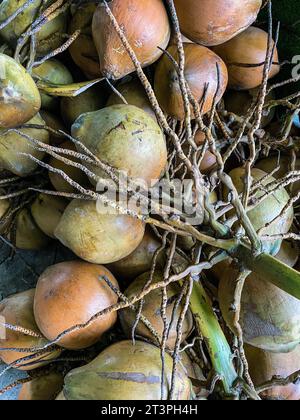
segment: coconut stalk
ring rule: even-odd
[[[300,273],[292,268],[289,267],[269,254],[263,253],[255,257],[251,251],[243,246],[237,249],[237,258],[243,263],[252,271],[262,278],[270,282],[284,291],[289,294],[300,300]]]
[[[238,378],[238,376],[233,364],[233,355],[227,340],[221,328],[217,318],[213,310],[208,296],[204,288],[200,282],[194,281],[193,290],[190,301],[190,308],[194,316],[198,331],[200,332],[203,337],[213,365],[213,373],[216,380],[220,381],[223,387],[225,394],[230,395],[234,394],[234,386]]]

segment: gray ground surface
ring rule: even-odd
[[[5,245],[0,247],[0,300],[12,294],[26,290],[35,286],[39,275],[49,266],[58,262],[76,258],[65,249],[56,243],[51,245],[45,250],[38,252],[19,252],[11,258],[11,252],[9,247]],[[24,373],[19,372],[15,370],[10,370],[3,375],[1,373],[5,367],[0,361],[0,389],[20,378],[24,377]],[[18,389],[15,389],[1,396],[0,400],[17,399]]]

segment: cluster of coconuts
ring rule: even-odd
[[[51,363],[67,350],[78,351],[95,345],[115,326],[118,317],[123,333],[122,340],[109,346],[90,363],[69,372],[64,379],[60,373],[50,371],[42,377],[36,376],[22,387],[19,399],[50,399],[67,400],[156,399],[167,398],[170,391],[173,361],[169,354],[174,348],[177,334],[176,327],[183,304],[176,305],[180,289],[175,285],[168,286],[166,316],[170,326],[166,344],[165,366],[162,389],[161,356],[152,331],[142,319],[135,326],[137,307],[111,311],[119,302],[118,292],[120,287],[128,300],[140,292],[151,279],[153,284],[163,281],[165,253],[158,253],[156,273],[151,274],[153,258],[162,243],[142,221],[126,214],[117,214],[106,206],[90,201],[39,194],[30,205],[18,212],[16,219],[15,241],[18,248],[37,250],[47,245],[50,239],[57,239],[80,259],[51,266],[41,275],[35,288],[6,298],[0,304],[0,316],[4,316],[8,324],[20,326],[35,333],[30,335],[7,328],[6,340],[0,340],[0,359],[18,369],[29,371]],[[105,171],[91,164],[86,166],[96,175],[90,178],[78,168],[53,157],[47,158],[29,139],[74,152],[81,152],[80,147],[45,128],[68,132],[104,163],[151,186],[164,175],[168,156],[166,141],[148,97],[140,82],[134,75],[135,67],[106,13],[104,4],[82,4],[69,14],[61,14],[42,27],[36,36],[37,54],[42,56],[62,45],[66,30],[71,34],[80,29],[80,33],[69,49],[71,60],[49,59],[29,72],[9,55],[0,53],[0,168],[22,178],[32,175],[38,167],[36,160],[46,160],[50,166],[64,172],[73,182],[72,186],[60,174],[49,171],[49,183],[57,193],[77,193],[74,183],[93,190],[98,178],[107,178]],[[263,67],[268,47],[268,34],[253,25],[262,5],[262,0],[248,0],[242,6],[239,0],[174,0],[184,42],[185,62],[184,74],[191,93],[201,105],[203,114],[209,114],[214,103],[224,101],[226,110],[238,116],[246,113],[263,79]],[[252,274],[247,281],[242,298],[241,323],[247,345],[246,352],[253,381],[258,385],[277,375],[287,376],[298,368],[300,333],[300,302]],[[111,0],[109,7],[124,32],[142,67],[153,70],[153,87],[160,106],[166,115],[178,121],[184,121],[185,112],[178,73],[170,57],[178,63],[179,55],[172,36],[169,16],[162,0]],[[291,229],[294,215],[292,208],[273,225],[272,220],[280,215],[293,191],[279,189],[259,204],[248,210],[248,215],[255,229],[266,235],[286,233]],[[99,83],[76,97],[59,98],[45,93],[36,86],[38,81],[55,85],[68,85],[78,81],[78,74],[86,79],[104,77],[113,81],[121,95],[110,93]],[[236,269],[234,264],[214,268],[214,274],[220,282],[219,297],[223,318],[235,334],[231,309]],[[14,48],[20,35],[27,30],[39,11],[55,2],[36,0],[10,24],[0,31],[0,38]],[[193,388],[190,379],[197,376],[192,362],[183,353],[175,377],[175,400],[191,399]],[[155,289],[144,298],[142,313],[160,337],[165,333],[161,313],[161,289]],[[276,241],[269,244],[269,251],[291,267],[297,263],[298,251],[289,243]],[[258,161],[251,174],[255,182],[262,179],[277,166],[276,156]],[[275,388],[262,395],[267,398],[300,399],[299,385],[283,388]],[[16,11],[26,1],[8,0],[0,3],[0,23]],[[216,156],[207,150],[199,170],[207,176],[216,166]],[[239,193],[243,190],[245,170],[239,166],[229,173]],[[281,169],[263,182],[264,186],[287,173],[290,161],[287,156],[281,159]],[[189,337],[193,329],[193,314],[188,311],[182,327],[182,342]],[[279,73],[278,55],[276,46],[269,78]],[[9,212],[11,202],[2,199],[0,210],[2,218]],[[205,134],[199,130],[194,138],[198,147],[205,143]],[[268,127],[274,116],[270,111],[262,120],[262,127]],[[130,340],[134,326],[138,339],[134,346]],[[263,191],[257,189],[253,201],[261,199]],[[50,350],[41,352],[34,350],[48,345]],[[81,159],[71,156],[70,160],[81,164]],[[222,198],[226,201],[228,193],[224,189]],[[232,216],[232,225],[238,222]]]

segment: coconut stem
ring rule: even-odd
[[[203,287],[200,282],[194,282],[193,290],[190,301],[190,307],[194,315],[195,321],[200,332],[203,337],[207,347],[216,376],[219,377],[224,389],[224,392],[229,395],[233,393],[234,385],[238,377],[233,364],[233,354],[211,306],[209,299]]]
[[[264,279],[270,282],[284,291],[289,294],[300,300],[300,273],[292,268],[289,267],[280,261],[268,254],[264,253],[254,257],[251,251],[245,248],[239,248],[237,253],[239,260],[244,262],[248,268]]]

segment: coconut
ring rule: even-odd
[[[164,328],[164,324],[161,313],[162,297],[162,293],[160,288],[149,293],[144,299],[142,314],[149,320],[151,324],[161,337],[163,336]],[[167,292],[168,300],[166,312],[168,322],[171,323],[167,342],[167,346],[172,350],[175,346],[177,334],[177,325],[179,317],[183,307],[181,303],[173,314],[173,311],[176,304],[176,299],[180,293],[180,288],[174,284],[168,285]],[[129,308],[127,308],[120,311],[120,318],[123,329],[127,337],[131,337],[132,329],[135,323],[136,317],[136,312]],[[150,277],[150,272],[147,272],[137,278],[128,288],[125,292],[126,297],[131,298],[141,292],[146,284]],[[189,335],[193,327],[193,320],[191,312],[189,310],[183,323],[182,334],[182,341],[184,341]],[[144,324],[140,321],[136,329],[136,334],[146,338],[153,339],[152,334]],[[153,278],[153,283],[157,283],[163,281],[163,273],[156,272]]]
[[[72,18],[69,27],[69,33],[72,34],[77,30],[81,30],[80,34],[74,42],[70,45],[69,51],[75,64],[78,66],[89,79],[94,79],[100,77],[100,65],[97,50],[92,37],[92,28],[91,30],[93,15],[97,6],[94,4],[84,4],[79,6]]]
[[[57,372],[51,372],[42,376],[38,376],[30,381],[22,385],[18,396],[18,400],[28,401],[33,400],[41,400],[45,401],[50,400],[54,400],[59,393],[63,387],[64,381],[63,375]]]
[[[16,175],[23,177],[27,176],[34,172],[39,165],[28,157],[20,155],[20,153],[24,153],[29,154],[35,158],[40,160],[44,158],[45,153],[37,150],[29,140],[16,132],[5,132],[4,129],[0,130],[0,168],[5,169]],[[48,131],[44,129],[26,128],[19,129],[25,136],[28,136],[41,142],[47,144],[49,143],[49,135]],[[28,123],[42,126],[46,124],[39,114],[36,114]]]
[[[44,248],[49,243],[49,239],[36,224],[31,214],[29,209],[25,208],[19,212],[16,218],[16,229],[15,244],[18,249],[36,251]],[[11,232],[9,236],[13,241],[13,233]]]
[[[231,112],[237,115],[242,117],[246,115],[252,103],[258,98],[259,88],[255,88],[247,91],[238,91],[230,90],[224,95],[224,99],[225,107],[226,111]],[[263,128],[270,124],[273,119],[275,115],[275,108],[273,108],[266,113],[264,110],[261,122],[261,127]],[[276,98],[272,90],[266,98],[266,101],[274,100]]]
[[[66,128],[60,118],[58,117],[54,114],[48,111],[40,110],[40,114],[46,125],[47,126],[52,129],[58,131],[60,130],[66,132]],[[65,141],[63,135],[56,134],[51,132],[49,132],[50,140],[50,144],[54,146],[57,146],[61,144]]]
[[[34,313],[37,324],[41,330],[48,339],[53,340],[60,334],[66,330],[74,326],[84,324],[99,312],[104,310],[117,303],[118,297],[106,282],[104,278],[108,278],[113,285],[118,289],[118,283],[111,273],[103,266],[95,265],[79,261],[71,261],[54,265],[48,268],[40,277],[38,281],[34,301]],[[86,348],[96,343],[100,340],[102,335],[114,325],[117,318],[116,312],[112,312],[100,317],[88,326],[68,334],[59,340],[59,345],[66,348],[76,350]]]
[[[238,90],[246,90],[258,87],[263,82],[263,71],[267,53],[268,39],[268,34],[261,29],[254,27],[250,27],[231,40],[219,46],[214,47],[214,51],[224,60],[228,68],[229,80],[229,87]],[[268,78],[272,78],[279,72],[280,68],[278,61],[278,53],[275,46],[274,52],[273,61]],[[242,66],[246,64],[252,66]]]
[[[197,102],[201,102],[206,91],[205,101],[203,107],[203,113],[208,113],[211,109],[218,85],[218,76],[217,65],[219,69],[219,87],[216,98],[216,103],[218,103],[222,97],[227,86],[228,76],[226,67],[222,59],[209,49],[205,47],[191,43],[184,43],[185,61],[185,78],[189,86],[191,92]],[[169,57],[165,55],[160,59],[155,72],[154,90],[158,100],[165,113],[174,118],[183,121],[185,117],[184,104],[177,71]],[[179,60],[177,47],[173,45],[166,51],[178,62]]]
[[[144,236],[145,226],[141,221],[131,216],[120,214],[114,209],[109,207],[105,207],[100,201],[97,204],[93,201],[73,200],[66,209],[59,223],[55,232],[55,236],[66,246],[72,250],[75,254],[84,260],[98,264],[107,264],[115,262],[130,255],[140,244]]]
[[[66,66],[58,60],[54,59],[50,59],[38,66],[33,68],[32,75],[38,80],[52,84],[67,85],[73,83],[73,78],[70,72]],[[45,110],[55,111],[59,105],[59,98],[42,93],[41,92],[42,108]]]
[[[4,54],[0,53],[0,128],[12,128],[27,122],[38,112],[41,106],[41,99],[40,94],[32,78],[26,70],[12,58]],[[3,1],[0,6],[3,5]],[[1,16],[0,21],[2,21]]]
[[[31,207],[31,213],[37,225],[41,230],[44,233],[48,236],[54,239],[55,237],[54,232],[69,202],[63,198],[54,196],[50,196],[45,194],[40,194],[33,203]]]
[[[125,172],[128,177],[144,181],[149,185],[153,185],[161,176],[167,163],[167,151],[164,136],[158,124],[143,110],[131,105],[114,105],[99,111],[85,114],[78,118],[72,127],[72,135],[79,140],[96,156],[104,162],[117,169]],[[105,176],[102,170],[94,167],[91,169],[101,177]]]
[[[162,54],[162,49],[166,49],[170,39],[170,28],[168,16],[162,0],[113,0],[109,2],[109,7],[121,27],[126,34],[127,40],[132,47],[142,67],[146,67],[157,61]],[[103,4],[99,4],[94,14],[92,28],[94,41],[99,55],[100,63],[100,70],[102,75],[110,79],[119,79],[136,70],[129,55],[126,51],[106,12]]]
[[[279,170],[273,174],[275,179],[279,179],[285,177],[291,169],[291,161],[292,163],[291,157],[286,156],[282,155],[284,156],[280,156],[280,160],[278,160],[278,156],[272,156],[261,160],[257,162],[256,167],[268,173],[272,172],[275,169],[279,166]],[[285,188],[294,196],[299,192],[300,188],[300,180]],[[298,171],[300,170],[300,159],[297,159],[295,163],[295,170]]]
[[[64,395],[67,400],[145,400],[149,401],[161,399],[161,375],[162,365],[160,351],[158,348],[150,344],[138,341],[133,345],[131,341],[123,341],[112,345],[104,350],[100,355],[89,364],[70,372],[65,378]],[[175,376],[174,400],[187,400],[190,398],[191,384],[184,370],[179,364]],[[165,354],[165,368],[163,382],[163,387],[164,399],[167,399],[169,393],[171,388],[171,382],[173,361],[169,354]]]
[[[85,174],[81,170],[77,168],[67,164],[53,157],[52,156],[48,164],[52,167],[56,169],[61,170],[72,180],[82,186],[86,186],[89,184],[88,179]],[[53,186],[56,190],[60,192],[71,193],[76,193],[77,189],[71,185],[59,174],[49,170],[49,178]],[[70,141],[66,141],[59,146],[63,149],[66,149],[77,152],[75,145]],[[78,159],[68,155],[64,155],[63,157],[75,162],[79,163]]]
[[[33,0],[29,6],[21,13],[0,31],[0,34],[6,42],[7,42],[14,47],[20,37],[30,26],[38,16],[42,5],[42,11],[56,1],[54,0],[49,0],[42,2],[42,0]],[[61,13],[53,19],[42,26],[36,34],[36,50],[39,55],[44,55],[60,46],[63,42],[63,35],[66,31],[66,23],[67,13]],[[25,4],[27,0],[3,0],[0,5],[0,22],[4,21],[12,15],[21,7]]]
[[[277,260],[278,259],[290,267],[294,267],[296,264],[298,260],[299,256],[299,246],[294,242],[286,240],[285,239],[282,243],[280,250],[276,256]]]
[[[0,315],[5,321],[8,324],[19,326],[32,331],[37,334],[41,334],[35,322],[33,311],[33,305],[35,290],[31,288],[31,290],[13,295],[5,299],[0,302]],[[42,347],[47,344],[47,340],[44,338],[37,338],[18,332],[6,328],[6,339],[0,339],[0,347],[8,349],[21,349],[37,347]],[[48,363],[59,355],[60,351],[57,350],[34,357],[31,359],[20,363],[15,366],[17,369],[24,370],[31,370],[42,366]],[[35,353],[27,352],[10,351],[0,350],[0,357],[5,364],[10,364],[22,358],[33,355]]]
[[[258,386],[271,380],[276,376],[285,378],[299,370],[300,350],[300,345],[293,351],[289,353],[276,353],[268,352],[246,345],[245,350],[246,355],[249,365],[249,369],[251,377],[255,385]],[[265,399],[270,400],[300,400],[300,383],[292,383],[286,386],[276,386],[272,387],[268,390],[261,393],[260,396]]]
[[[146,112],[156,121],[156,117],[148,97],[143,87],[139,81],[135,80],[131,80],[130,82],[122,83],[116,87],[117,89],[122,96],[124,97],[128,104],[133,105],[144,110]],[[112,93],[107,102],[107,106],[115,105],[124,103],[120,97],[116,93]]]
[[[90,112],[97,111],[101,109],[105,106],[106,96],[102,90],[97,85],[90,88],[86,91],[74,97],[66,97],[62,98],[61,103],[61,115],[67,126],[71,126],[75,122],[77,118],[83,114]]]
[[[161,243],[158,239],[153,233],[150,229],[146,229],[143,239],[139,246],[128,256],[114,263],[109,265],[109,269],[115,274],[118,279],[122,279],[126,281],[133,280],[140,275],[150,270],[152,265],[153,258],[156,251],[161,247]],[[163,251],[158,257],[158,264],[162,262],[163,258]]]
[[[284,234],[288,232],[292,225],[294,216],[293,208],[291,207],[281,216],[282,211],[288,203],[290,197],[284,188],[277,189],[259,204],[247,212],[248,216],[256,231],[260,231],[261,235],[271,235]],[[243,192],[245,186],[244,182],[245,178],[245,169],[242,167],[233,169],[230,173],[233,182],[239,193]],[[257,168],[252,168],[251,175],[254,182],[263,178],[267,173]],[[278,252],[278,245],[282,242],[273,241],[269,241],[267,245],[269,246],[272,253]],[[261,183],[266,186],[276,180],[273,177],[270,177]],[[255,199],[258,199],[266,193],[260,189],[255,195]],[[276,222],[272,223],[270,222],[276,219]],[[270,226],[265,226],[270,223]]]
[[[242,8],[240,0],[220,0],[216,1],[206,0],[176,0],[174,1],[179,21],[181,30],[188,38],[197,43],[207,46],[211,46],[221,44],[229,40],[244,30],[253,23],[256,19],[262,4],[262,0],[249,0],[243,1]]]
[[[267,351],[278,352],[287,352],[293,350],[300,342],[300,301],[275,286],[266,280],[253,273],[247,279],[242,293],[241,302],[240,322],[243,332],[243,336],[245,343]],[[232,266],[222,271],[219,289],[219,298],[222,314],[227,324],[232,331],[236,333],[234,323],[234,314],[231,309],[234,299],[234,294],[238,272]]]

